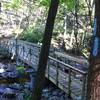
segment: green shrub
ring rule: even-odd
[[[33,29],[35,28],[30,28],[26,30],[20,37],[20,39],[30,42],[36,42],[34,43],[41,42],[42,41],[42,37],[43,33],[41,30],[42,29],[37,28]]]

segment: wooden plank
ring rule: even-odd
[[[51,66],[49,70],[50,74],[49,72],[49,76],[48,78],[48,73],[45,74],[46,77],[58,87],[66,93],[68,94],[68,73],[66,73],[62,71],[59,69],[58,73],[59,71],[59,75],[58,78],[59,76],[58,81],[58,85],[56,81],[56,75],[58,74],[55,74],[56,70],[56,68],[52,67]],[[82,87],[82,81],[78,80],[75,81],[74,77],[72,77],[71,80],[71,95],[73,98],[77,98],[76,97],[81,95]],[[53,72],[53,76],[52,74]]]
[[[58,52],[55,51],[55,54],[59,57],[63,57],[69,60],[74,61],[80,64],[87,64],[88,65],[89,64],[87,60],[82,59],[75,57],[74,57],[70,55]]]

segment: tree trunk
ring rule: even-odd
[[[100,0],[95,0],[95,15],[94,28],[93,39],[91,52],[90,59],[90,63],[88,76],[87,91],[87,97],[86,95],[87,99],[85,100],[100,100]]]
[[[1,7],[1,1],[0,4],[0,12],[1,14],[1,9],[2,5]]]
[[[45,73],[47,62],[48,57],[49,53],[50,46],[51,42],[52,35],[54,24],[55,19],[57,12],[59,1],[60,0],[51,0],[51,4],[49,9],[47,21],[45,29],[45,31],[42,44],[40,55],[39,60],[38,69],[37,73],[36,82],[35,89],[33,91],[33,100],[41,100],[41,96],[42,90],[44,83],[45,77]]]

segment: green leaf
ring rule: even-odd
[[[70,11],[74,9],[75,7],[75,0],[67,0],[66,5],[67,3],[67,9]]]
[[[24,71],[24,66],[17,66],[16,70],[20,72]]]
[[[17,9],[21,6],[22,2],[22,0],[11,0],[11,3],[10,3],[6,5],[8,9],[8,6],[10,8]]]
[[[41,0],[40,3],[40,5],[47,7],[51,6],[50,5],[51,0]]]
[[[60,4],[65,8],[70,11],[72,11],[74,9],[75,5],[75,0],[60,0]]]

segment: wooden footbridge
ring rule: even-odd
[[[72,100],[85,100],[86,90],[86,84],[87,74],[88,62],[86,60],[78,58],[79,57],[75,57],[68,55],[66,55],[56,51],[56,53],[52,48],[50,51],[50,55],[48,59],[48,63],[45,75],[46,77],[47,78],[66,93],[74,99]],[[14,39],[7,40],[7,39],[0,42],[0,46],[1,52],[4,52],[8,54],[10,53],[12,54],[12,58],[15,57],[17,58],[15,59],[20,59],[22,61],[26,63],[30,66],[32,66],[35,71],[37,70],[38,61],[39,61],[40,46],[35,44],[19,40],[12,40]]]

